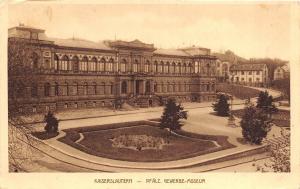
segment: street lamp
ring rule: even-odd
[[[235,119],[232,112],[233,106],[233,96],[231,95],[229,96],[230,102],[230,108],[229,112],[228,125],[230,127],[236,127],[235,123]]]

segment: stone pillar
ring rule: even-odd
[[[132,91],[135,96],[136,94],[136,80],[133,80],[132,83],[132,87],[133,91]]]
[[[145,84],[146,86],[146,81],[144,79],[142,82],[142,86],[141,93],[144,94],[146,93],[146,88]]]

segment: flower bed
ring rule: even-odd
[[[230,144],[225,136],[217,136],[199,135],[182,131],[177,132],[180,135],[171,134],[166,130],[160,129],[155,123],[151,126],[148,125],[149,121],[140,121],[142,122],[137,122],[114,124],[95,126],[92,127],[78,128],[63,130],[68,134],[58,140],[67,144],[84,152],[94,155],[107,158],[119,160],[139,162],[154,162],[169,161],[193,157],[209,153],[234,147],[234,146]],[[82,133],[85,138],[78,143],[76,141],[80,135],[74,133]],[[218,146],[212,141],[216,141],[221,146]]]

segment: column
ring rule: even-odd
[[[133,80],[132,83],[132,87],[133,91],[132,91],[135,96],[136,94],[136,80]]]

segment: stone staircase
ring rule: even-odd
[[[137,96],[130,97],[127,101],[128,104],[132,106],[137,107],[146,108],[151,106],[150,102],[148,101],[151,100],[152,100],[152,106],[158,106],[159,104],[159,97],[155,95],[135,95]]]
[[[262,143],[269,144],[271,148],[272,149],[284,148],[288,146],[288,143],[286,142],[286,138],[285,138],[282,136],[278,137],[277,137],[264,140],[264,142]]]

